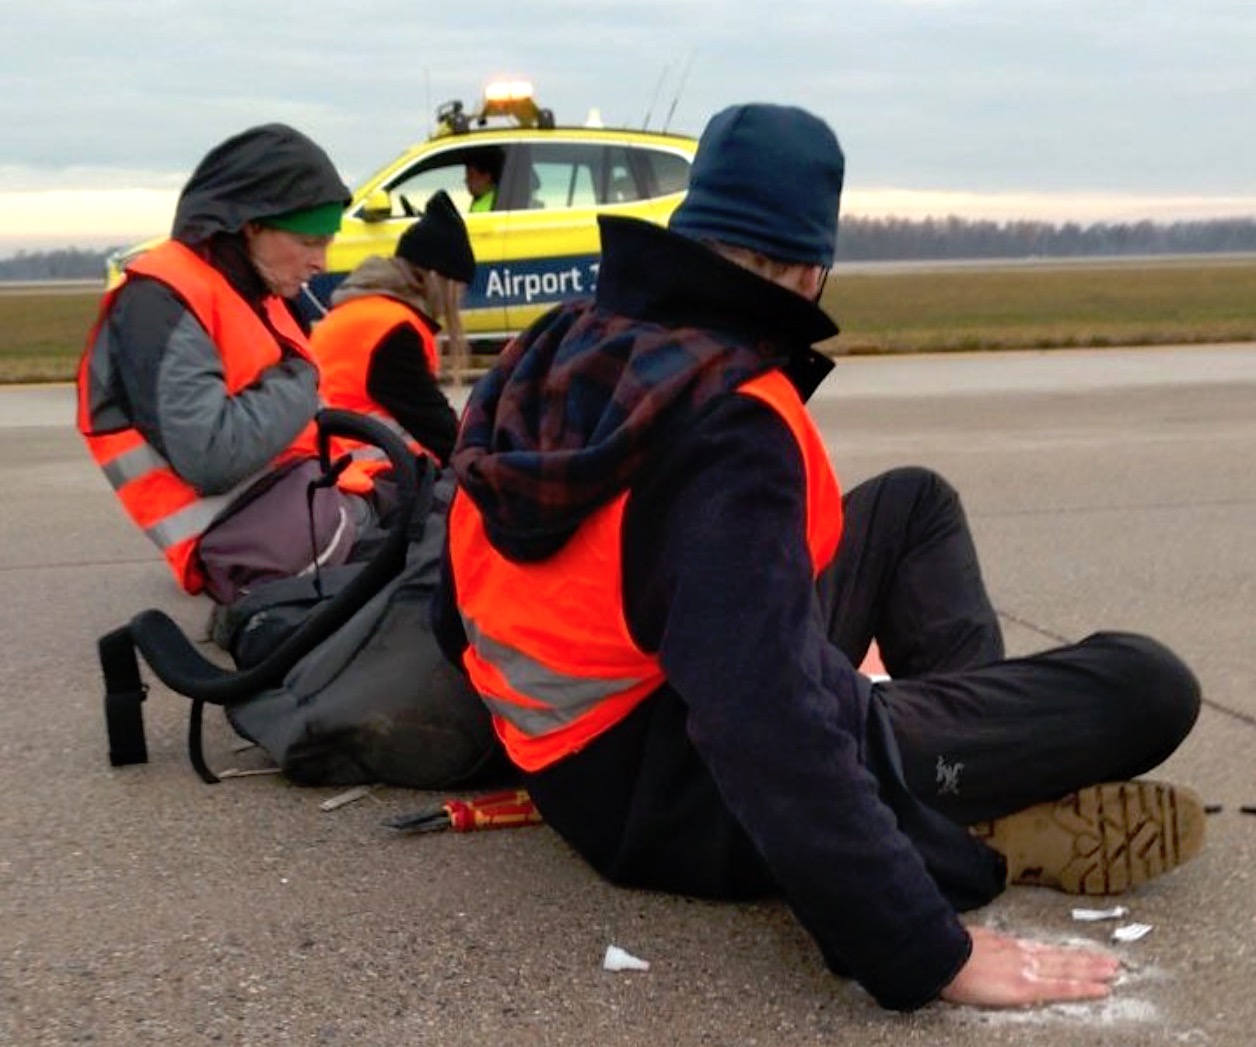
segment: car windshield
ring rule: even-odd
[[[465,163],[462,150],[426,158],[404,171],[388,185],[392,217],[397,218],[415,215],[421,212],[426,201],[435,193],[442,190],[448,194],[459,210],[465,213],[469,209],[470,197],[465,186]]]

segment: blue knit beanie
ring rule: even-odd
[[[701,136],[691,171],[688,195],[670,219],[669,228],[685,237],[714,240],[749,248],[779,261],[827,266],[833,263],[845,159],[833,130],[821,119],[799,108],[765,104],[746,104],[727,108],[713,116]]]

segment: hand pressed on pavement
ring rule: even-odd
[[[986,928],[969,928],[973,943],[972,955],[957,976],[942,991],[941,998],[949,1003],[991,1008],[1032,1007],[1056,1002],[1096,999],[1107,997],[1121,968],[1118,958],[1098,949],[1043,944],[1002,934]]]

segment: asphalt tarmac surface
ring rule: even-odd
[[[203,635],[208,605],[177,593],[153,549],[129,526],[72,429],[73,393],[67,386],[0,390],[0,637],[0,1045],[498,1045],[1111,1044],[1246,1045],[1255,1041],[1256,817],[1239,809],[1256,801],[1256,345],[1225,347],[843,359],[812,404],[844,483],[908,462],[937,468],[962,491],[1012,654],[1111,628],[1145,631],[1177,649],[1200,675],[1206,704],[1194,734],[1155,776],[1187,782],[1219,806],[1202,856],[1119,901],[1153,931],[1137,942],[1113,945],[1126,970],[1111,1000],[1031,1011],[985,1012],[936,1004],[907,1017],[881,1012],[858,987],[828,974],[816,949],[781,903],[718,904],[615,888],[601,881],[545,826],[477,834],[396,836],[380,822],[434,797],[389,787],[329,813],[318,805],[340,790],[297,788],[272,775],[202,785],[183,751],[188,703],[154,682],[146,706],[150,763],[116,770],[108,766],[95,639],[150,605],[168,610],[194,635]],[[1074,922],[1075,898],[1016,887],[971,920],[1057,941],[1107,942],[1113,925]],[[207,748],[212,766],[260,767],[260,753],[234,753],[231,731],[211,712]],[[649,971],[610,973],[601,964],[612,943],[651,963]]]

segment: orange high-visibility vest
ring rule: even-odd
[[[541,562],[515,563],[502,556],[489,543],[480,511],[460,489],[450,510],[449,547],[459,610],[469,641],[463,660],[471,681],[491,711],[496,732],[516,766],[535,772],[574,752],[623,719],[666,680],[656,655],[643,651],[633,642],[625,615],[621,532],[628,491],[591,515],[557,553]],[[820,434],[792,384],[780,371],[771,371],[741,386],[737,392],[759,399],[781,415],[801,449],[806,479],[806,539],[815,576],[832,560],[842,533],[841,492]]]
[[[130,517],[161,550],[183,589],[196,594],[204,588],[204,577],[196,553],[199,540],[215,519],[259,477],[252,477],[230,493],[204,497],[178,475],[160,453],[145,440],[111,396],[113,353],[127,350],[112,343],[105,322],[120,291],[131,274],[157,279],[173,290],[201,324],[221,354],[226,388],[232,396],[254,382],[262,371],[282,359],[281,345],[263,320],[216,269],[181,242],[168,240],[131,262],[122,282],[105,296],[79,365],[77,424],[95,461],[101,467]],[[268,323],[296,350],[308,356],[307,338],[280,298],[268,295],[264,304]],[[317,455],[316,430],[312,422],[268,467],[267,472],[285,462]]]
[[[393,298],[382,295],[365,295],[338,304],[316,324],[310,339],[312,352],[320,368],[320,395],[326,406],[354,411],[370,416],[400,436],[414,453],[435,456],[411,436],[386,409],[370,396],[367,385],[371,354],[389,332],[401,324],[411,327],[421,338],[426,360],[433,377],[439,373],[439,353],[433,334],[411,308]],[[341,490],[364,495],[372,491],[374,475],[388,468],[390,464],[380,449],[349,438],[335,436],[330,443],[334,459],[348,454],[352,460],[336,481]]]

